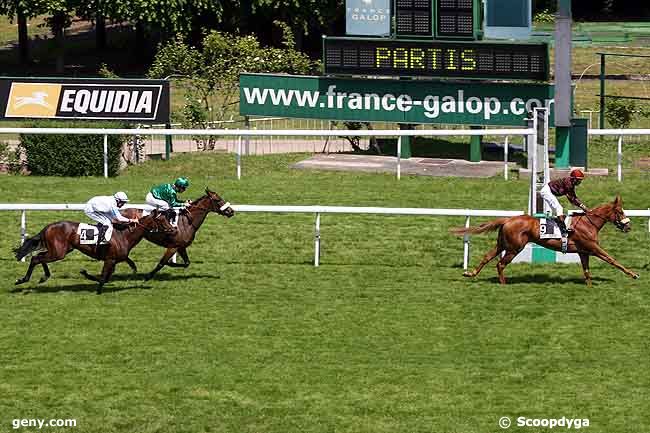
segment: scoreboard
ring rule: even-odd
[[[452,78],[549,80],[549,62],[548,47],[546,43],[517,43],[477,41],[409,40],[344,38],[326,37],[324,41],[324,66],[326,74],[414,77],[418,76]]]

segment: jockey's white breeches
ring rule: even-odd
[[[113,230],[113,225],[110,217],[102,213],[96,211],[90,207],[87,206],[84,210],[85,214],[91,219],[99,223],[108,227],[105,233],[105,240],[108,242],[111,238]]]
[[[563,207],[562,206],[555,195],[552,193],[548,184],[547,184],[540,190],[540,194],[544,201],[551,209],[554,214],[558,216],[564,215]]]
[[[165,211],[170,209],[170,206],[166,201],[155,198],[151,192],[149,192],[146,196],[145,201],[146,203],[159,210]]]

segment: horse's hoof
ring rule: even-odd
[[[640,275],[639,277],[639,274],[633,274],[632,277],[634,279],[639,279]]]
[[[43,277],[39,280],[39,284],[42,284],[46,282],[49,278]]]
[[[145,281],[149,281],[152,277],[153,276],[148,274],[144,276],[143,279]]]
[[[468,277],[471,278],[475,276],[475,274],[474,273],[469,271],[465,271],[463,274],[464,277]]]
[[[15,281],[15,285],[19,285],[24,283],[26,281],[23,279],[18,279]]]

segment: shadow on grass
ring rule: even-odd
[[[535,274],[515,276],[509,277],[506,273],[506,280],[507,284],[538,284],[536,285],[545,284],[566,284],[570,283],[573,284],[586,285],[583,275],[572,277],[565,277],[549,274],[545,275],[541,274]],[[601,277],[592,277],[592,282],[595,284],[601,282],[612,282],[615,280]],[[497,275],[484,280],[491,283],[499,284]]]
[[[59,286],[59,285],[55,286],[39,285],[17,287],[9,292],[13,294],[47,293],[68,292],[86,292],[95,293],[97,289],[97,283],[87,282],[89,283],[83,283]],[[126,287],[117,287],[111,286],[110,282],[104,286],[102,292],[105,293],[118,292],[128,290],[144,289],[146,290],[153,289],[153,287],[149,285],[146,286],[142,285]]]
[[[152,279],[145,282],[144,279],[145,274],[128,274],[114,275],[108,283],[103,287],[103,293],[118,292],[126,290],[136,290],[141,289],[148,290],[156,288],[152,285],[157,281],[161,282],[176,281],[186,281],[192,279],[205,279],[207,278],[220,279],[220,275],[204,274],[184,274],[162,273],[156,274]],[[18,286],[9,291],[9,293],[52,293],[65,291],[76,292],[95,292],[97,288],[97,283],[88,281],[81,283],[65,285],[59,285],[53,276],[50,281],[55,280],[49,285],[42,285],[37,283],[38,279],[35,277],[29,282],[24,285]],[[110,284],[118,281],[135,282],[135,285],[123,287],[115,287]]]

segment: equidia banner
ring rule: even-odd
[[[495,82],[466,82],[419,80],[373,79],[351,79],[303,76],[252,74],[240,74],[240,114],[354,121],[382,121],[404,123],[428,123],[520,126],[534,106],[547,106],[553,109],[553,85]]]
[[[169,118],[169,83],[163,80],[94,79],[3,78],[0,81],[0,119],[5,120],[25,118],[126,120],[130,121],[167,123]]]

